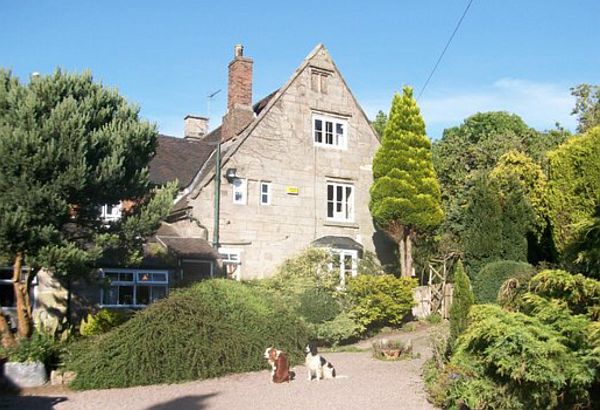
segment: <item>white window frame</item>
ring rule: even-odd
[[[259,204],[262,205],[266,206],[271,205],[272,190],[272,186],[271,182],[265,181],[260,181],[259,186]],[[267,196],[266,197],[266,201],[263,201],[263,195]],[[266,192],[263,192],[263,187],[267,188]]]
[[[317,114],[313,114],[312,119],[312,125],[311,127],[313,144],[316,146],[335,149],[340,149],[344,150],[347,149],[348,143],[348,121],[345,119]],[[327,123],[331,123],[331,143],[327,143]],[[317,131],[321,132],[321,141],[317,141]],[[317,121],[321,121],[321,130],[317,130]],[[338,133],[338,126],[342,126],[342,133]]]
[[[119,220],[122,216],[122,205],[120,201],[118,204],[114,205],[105,204],[101,206],[100,216],[101,220],[106,223],[115,221]]]
[[[222,247],[218,249],[219,258],[220,258],[223,264],[223,267],[227,276],[230,276],[236,280],[241,281],[241,250],[239,249]],[[233,272],[228,272],[228,266],[230,266]]]
[[[358,251],[354,250],[335,248],[330,248],[330,252],[335,261],[336,257],[338,259],[338,263],[336,267],[339,267],[339,278],[340,282],[339,289],[341,290],[345,289],[347,277],[345,273],[349,272],[352,279],[358,275],[358,264],[359,260],[358,255]],[[351,257],[351,265],[348,270],[345,262],[346,255]],[[334,269],[333,263],[331,264],[329,269]]]
[[[245,205],[247,204],[247,180],[243,178],[234,178],[232,185],[232,199],[234,204]],[[238,192],[240,195],[239,199],[235,197]],[[237,182],[240,185],[236,185]]]
[[[330,221],[343,222],[354,222],[355,189],[353,184],[343,183],[328,181],[326,185],[326,219]],[[329,187],[331,186],[333,190],[333,199],[330,201],[329,192]],[[329,204],[333,203],[332,211],[333,211],[331,216],[329,212]],[[342,188],[342,197],[338,198],[339,188]],[[347,188],[350,188],[350,193],[348,194]],[[341,210],[338,211],[339,205],[341,205]]]
[[[132,275],[132,280],[110,280],[108,287],[133,286],[133,296],[131,304],[118,304],[104,303],[104,297],[105,289],[102,287],[100,294],[100,307],[122,308],[139,307],[144,307],[148,305],[137,303],[137,297],[138,287],[143,286],[151,285],[151,287],[159,287],[165,289],[165,297],[168,296],[169,290],[169,272],[165,270],[135,269],[102,268],[100,272],[102,278],[106,278],[106,274],[113,273],[123,273]],[[145,280],[142,275],[152,275],[154,274],[164,274],[165,279],[161,280],[153,279]]]

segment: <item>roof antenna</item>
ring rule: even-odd
[[[209,119],[209,125],[210,123],[210,117],[211,103],[215,96],[221,92],[221,89],[218,90],[212,93],[207,96],[207,116]]]

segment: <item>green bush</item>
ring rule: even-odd
[[[588,390],[593,384],[595,371],[588,359],[589,348],[580,317],[573,316],[563,309],[561,314],[555,311],[554,315],[562,319],[562,327],[566,325],[576,333],[583,344],[579,344],[576,350],[568,346],[569,342],[549,317],[541,319],[518,312],[507,312],[494,305],[474,305],[470,316],[471,324],[460,338],[456,352],[449,363],[455,366],[468,370],[473,382],[493,384],[506,391],[504,399],[508,395],[523,405],[523,408],[554,408],[560,405],[568,407],[578,405],[585,406],[589,400]],[[483,408],[479,402],[474,408]]]
[[[450,347],[456,339],[464,330],[467,326],[468,322],[468,317],[469,311],[474,302],[474,297],[472,292],[469,278],[465,272],[462,262],[459,260],[456,264],[454,270],[454,281],[453,300],[450,309]]]
[[[85,337],[102,334],[107,332],[113,328],[127,321],[131,316],[129,313],[120,311],[111,311],[103,309],[94,315],[88,313],[87,318],[82,319],[79,330],[80,334]]]
[[[299,306],[297,313],[304,318],[306,322],[314,324],[319,324],[323,322],[332,320],[340,313],[341,309],[339,302],[328,292],[322,289],[310,288],[302,293],[299,297]]]
[[[17,346],[9,349],[3,349],[0,353],[0,357],[5,356],[10,362],[42,362],[47,365],[51,365],[55,364],[59,351],[59,344],[51,337],[35,331],[30,338],[21,339]]]
[[[251,287],[239,282],[216,279],[199,283],[191,287],[173,292],[168,298],[158,301],[136,315],[129,321],[105,334],[85,339],[74,347],[71,360],[67,367],[75,371],[77,376],[71,387],[78,389],[95,389],[177,382],[215,377],[233,373],[265,369],[266,363],[262,355],[266,347],[274,346],[287,352],[293,364],[303,357],[302,350],[308,340],[308,329],[285,305],[284,301],[257,287]]]
[[[533,267],[527,263],[507,260],[488,263],[476,274],[473,280],[473,291],[477,303],[494,303],[497,301],[498,293],[503,283],[510,278],[516,278],[527,281],[534,275],[535,271]]]
[[[392,275],[387,274],[383,275],[363,275],[355,277],[348,281],[346,297],[350,305],[349,312],[358,324],[366,328],[374,328],[389,325],[399,325],[411,309],[414,303],[413,290],[416,286],[416,280],[407,278],[397,278]]]
[[[311,331],[311,339],[317,340],[319,344],[334,346],[338,346],[342,343],[349,342],[358,339],[365,330],[365,328],[361,325],[347,312],[343,312],[331,320],[326,321],[319,324],[308,324],[308,326]]]

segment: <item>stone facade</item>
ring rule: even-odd
[[[372,160],[379,143],[374,131],[324,46],[319,45],[305,60],[288,82],[272,97],[267,106],[244,132],[223,145],[223,154],[220,211],[220,247],[239,251],[241,265],[237,273],[243,279],[267,277],[287,258],[302,251],[318,238],[326,236],[348,237],[361,244],[368,251],[375,251],[374,241],[375,231],[368,207],[370,187],[372,183]],[[214,172],[206,175],[192,191],[188,199],[194,219],[208,229],[208,239],[213,236]],[[336,222],[327,217],[328,183],[337,183],[353,187],[353,218],[345,222]],[[315,144],[313,129],[315,115],[342,120],[346,126],[346,146],[342,148]],[[238,204],[233,202],[233,184],[225,178],[228,169],[234,169],[237,176],[245,181],[247,192],[245,204]],[[270,183],[270,202],[267,206],[260,203],[260,182]]]

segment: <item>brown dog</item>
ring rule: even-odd
[[[289,367],[289,363],[283,351],[278,350],[273,347],[270,347],[265,350],[264,356],[272,367],[271,376],[271,381],[274,383],[278,383],[289,382],[293,376],[293,372],[290,372]]]

